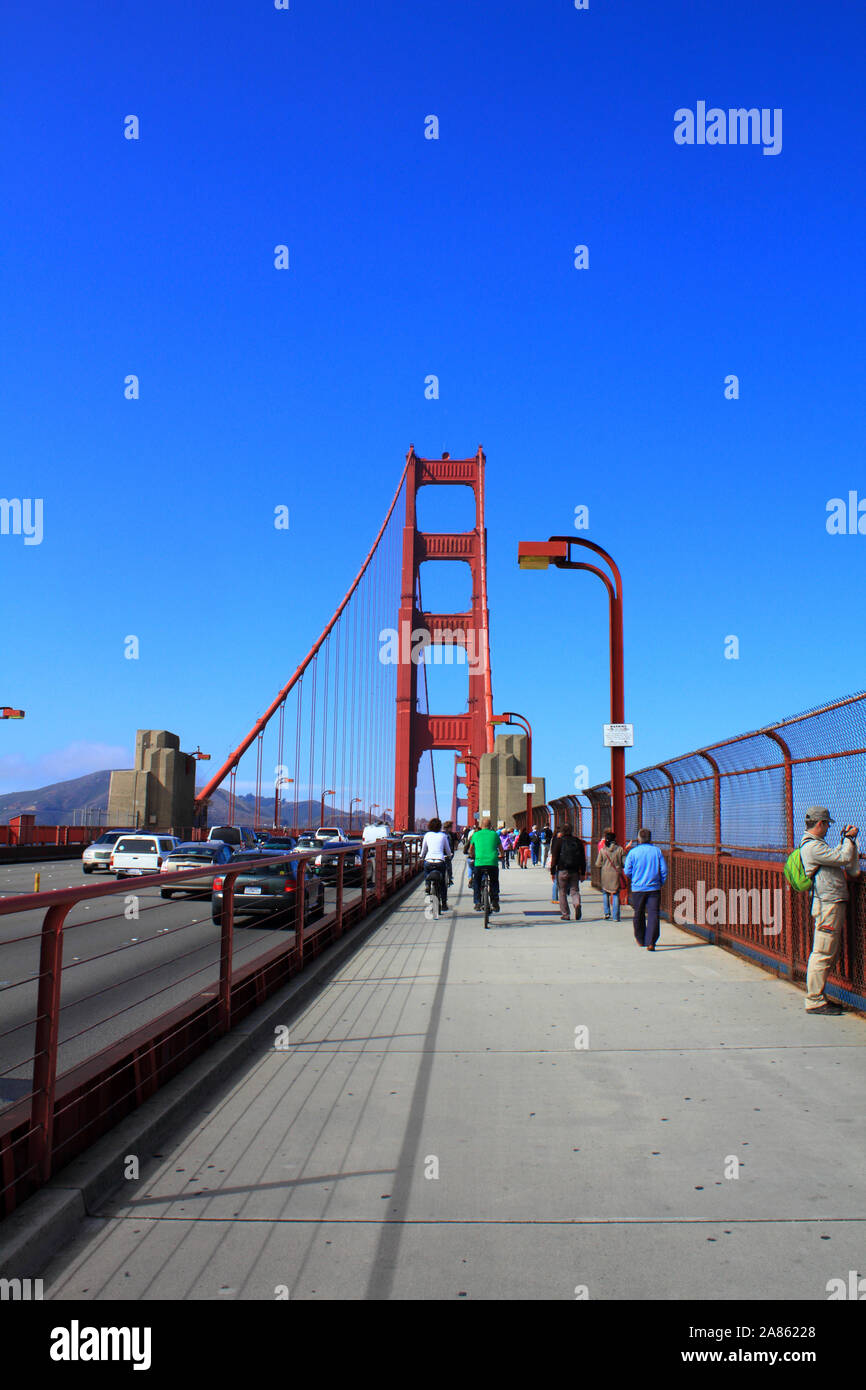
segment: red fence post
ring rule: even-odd
[[[51,1174],[55,1094],[56,1088],[63,940],[63,923],[72,904],[54,905],[47,910],[43,922],[41,940],[31,1115],[30,1161],[37,1169],[40,1180],[47,1183]]]
[[[342,935],[343,921],[343,891],[345,856],[346,851],[338,851],[338,858],[337,880],[336,895],[336,913],[337,917],[336,928],[336,935],[338,938]]]
[[[295,924],[296,947],[298,954],[298,969],[302,968],[304,960],[305,897],[305,876],[306,862],[303,858],[297,861],[297,880]]]
[[[361,872],[362,876],[361,895],[361,917],[365,916],[367,912],[367,887],[368,883],[369,847],[365,846],[362,850],[362,859]]]
[[[792,756],[789,746],[777,733],[768,729],[766,735],[781,748],[784,760],[784,776],[785,818],[788,848],[793,850],[795,843],[794,835]],[[783,891],[787,911],[788,931],[788,956],[791,975],[791,980],[795,978],[796,947],[795,940],[796,927],[794,898],[790,886],[784,880]]]
[[[226,873],[223,877],[223,896],[221,926],[220,970],[218,996],[218,1029],[221,1034],[227,1032],[231,1026],[231,990],[233,947],[233,914],[234,884],[240,870]]]

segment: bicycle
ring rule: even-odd
[[[491,911],[491,905],[489,887],[489,873],[486,867],[475,868],[475,874],[481,874],[481,895],[484,920],[484,928],[487,929],[489,925],[489,919]]]
[[[429,920],[438,918],[442,909],[443,865],[438,864],[430,868],[425,885],[428,897],[428,901],[425,907],[425,915]]]

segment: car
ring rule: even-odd
[[[233,851],[231,846],[220,840],[198,842],[181,842],[163,861],[160,872],[165,873],[194,868],[206,868],[229,862],[232,857]],[[192,881],[186,883],[160,889],[162,898],[170,899],[175,892],[210,895],[212,890],[209,882],[199,883]]]
[[[266,850],[271,853],[290,852],[302,847],[300,841],[293,836],[272,834],[256,847],[262,851]]]
[[[275,864],[256,866],[248,862],[252,857],[243,852],[234,854],[232,862],[247,862],[248,867],[236,877],[233,890],[234,913],[236,918],[246,915],[273,918],[272,926],[282,929],[293,929],[296,918],[298,858],[286,858]],[[312,920],[325,914],[324,883],[305,872],[304,892],[305,900],[305,921]],[[213,879],[211,912],[213,922],[219,926],[222,922],[224,876],[219,875]],[[262,846],[257,852],[259,858],[268,858],[268,853]]]
[[[117,879],[159,872],[164,861],[180,842],[178,837],[158,832],[154,833],[135,832],[120,837],[114,845],[109,862],[110,871],[114,873]]]
[[[121,836],[137,833],[133,828],[107,831],[85,849],[82,855],[82,870],[85,875],[98,871],[110,872],[109,863],[113,846]]]
[[[341,857],[344,863],[343,876],[343,884],[361,884],[363,880],[363,843],[342,838],[322,844],[321,852],[314,861],[314,872],[324,883],[336,883],[338,876],[338,865]],[[375,852],[371,850],[367,855],[366,877],[369,884],[375,881]],[[341,855],[333,851],[352,847],[354,852]]]
[[[236,848],[255,848],[257,843],[254,833],[249,827],[227,826],[215,826],[210,828],[207,838],[209,840],[220,840]]]
[[[344,832],[336,827],[332,827],[320,826],[315,833],[315,839],[321,844],[331,840],[335,840],[345,838]]]
[[[369,844],[374,843],[380,839],[387,839],[390,835],[390,830],[387,824],[381,821],[376,823],[372,823],[365,826],[362,832],[362,840],[364,844]]]

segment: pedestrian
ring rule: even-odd
[[[547,863],[552,863],[552,858],[553,850],[559,839],[561,832],[561,826],[557,826],[553,831],[550,842]],[[552,875],[551,901],[558,904],[558,885],[555,875]]]
[[[617,844],[612,828],[604,832],[596,863],[600,864],[600,876],[603,899],[604,919],[617,921],[621,921],[620,906],[620,883],[624,859],[623,848]]]
[[[457,841],[457,837],[454,831],[453,821],[449,820],[442,824],[442,831],[448,838],[451,849],[451,857],[447,860],[448,882],[449,886],[453,884],[453,857]]]
[[[507,829],[503,827],[499,833],[499,838],[503,853],[503,868],[509,869],[511,848],[511,836]]]
[[[549,824],[544,826],[542,833],[542,867],[546,867],[549,856],[552,837],[552,832]]]
[[[518,836],[516,843],[517,847],[520,869],[526,869],[526,862],[530,852],[530,837],[527,828],[522,828]]]
[[[504,856],[498,834],[490,828],[490,817],[484,816],[480,827],[474,834],[468,853],[474,864],[473,885],[474,911],[482,911],[481,890],[483,875],[477,872],[482,869],[486,871],[488,877],[491,913],[500,912],[499,879],[499,861]]]
[[[580,884],[586,874],[586,856],[583,842],[571,833],[570,823],[566,821],[552,842],[550,865],[551,877],[558,886],[558,898],[561,920],[570,921],[569,898],[574,909],[574,920],[580,920],[582,913],[580,894]]]
[[[531,862],[533,867],[537,866],[539,861],[541,840],[539,830],[534,827],[530,834],[530,840]]]
[[[805,1008],[808,1014],[839,1015],[845,1011],[829,1000],[824,993],[827,979],[838,957],[846,924],[849,895],[848,880],[859,875],[858,826],[846,825],[842,828],[840,845],[832,850],[826,843],[826,834],[830,824],[835,824],[826,807],[814,806],[807,809],[805,819],[806,831],[800,842],[800,856],[805,872],[813,876],[813,891],[811,913],[815,925],[812,948],[807,964]]]
[[[659,915],[661,889],[667,878],[667,864],[661,851],[652,843],[652,832],[647,828],[641,828],[638,833],[638,842],[629,852],[624,860],[623,873],[629,881],[634,911],[633,925],[636,944],[654,952],[660,934]]]

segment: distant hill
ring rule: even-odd
[[[83,814],[89,809],[107,808],[110,771],[100,771],[33,790],[9,793],[0,796],[0,821],[7,824],[9,819],[20,814],[34,813],[38,824],[71,824],[75,813],[80,824]]]
[[[105,770],[31,790],[0,795],[0,823],[6,824],[12,817],[22,814],[34,814],[38,825],[82,824],[88,821],[88,810],[92,824],[106,824],[106,815],[98,816],[97,812],[107,812],[111,771]],[[228,824],[229,796],[221,787],[210,797],[208,825]],[[236,795],[233,824],[252,826],[254,822],[255,798],[251,795]],[[318,826],[321,804],[319,800],[298,803],[299,826]],[[348,814],[325,804],[326,823],[345,828],[350,824]],[[267,824],[272,814],[273,794],[262,800],[262,823]],[[294,815],[294,803],[292,798],[283,798],[283,808],[291,820]],[[358,829],[361,823],[356,812],[353,828]]]

